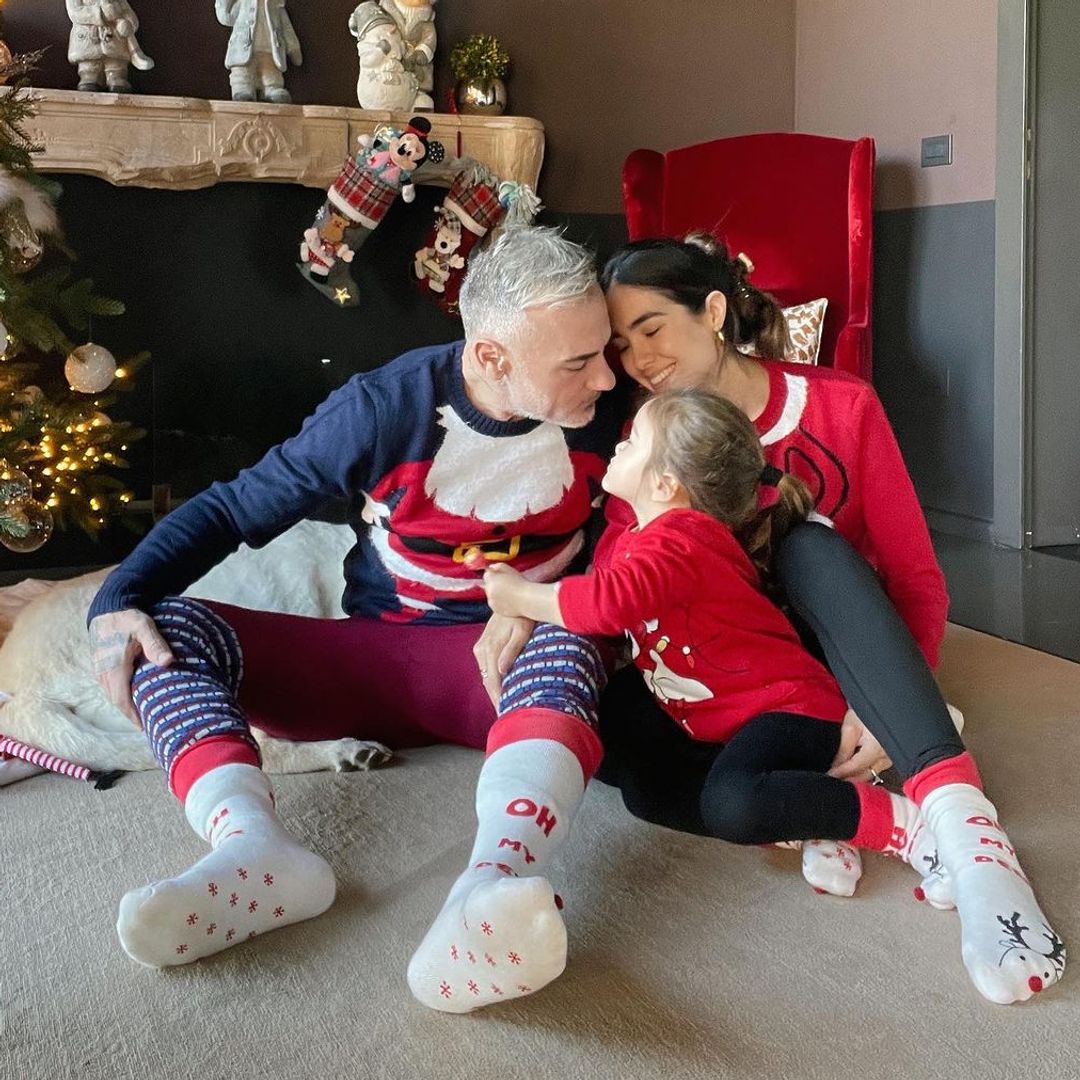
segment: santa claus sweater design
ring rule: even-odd
[[[434,624],[482,621],[490,614],[472,556],[479,551],[485,562],[506,561],[534,580],[549,581],[576,567],[585,550],[586,527],[602,492],[599,483],[617,438],[626,403],[621,392],[602,395],[594,419],[582,429],[564,429],[552,423],[495,420],[475,409],[465,392],[461,343],[412,351],[374,371],[356,375],[323,402],[297,435],[270,450],[260,461],[228,483],[216,483],[166,517],[108,577],[92,604],[89,616],[133,607],[146,610],[163,597],[181,592],[242,543],[259,548],[304,517],[316,516],[332,501],[346,499],[357,542],[346,559],[343,605],[346,614]]]

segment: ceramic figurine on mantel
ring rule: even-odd
[[[151,70],[155,62],[143,52],[135,35],[139,27],[138,17],[127,0],[66,0],[67,11],[72,27],[69,39],[68,60],[77,67],[79,78],[78,89],[82,91],[106,90],[123,94],[133,89],[128,79],[129,65],[133,64],[138,70]]]
[[[412,110],[419,91],[417,75],[405,68],[406,45],[399,25],[392,15],[375,0],[366,0],[355,8],[349,20],[349,31],[357,40],[359,71],[357,86],[357,98],[360,108],[374,110]]]
[[[402,61],[405,71],[415,75],[418,89],[413,104],[408,108],[412,111],[433,111],[435,107],[432,95],[434,83],[434,58],[437,41],[434,6],[435,0],[380,0],[381,7],[392,16],[400,31],[404,44],[404,55]]]
[[[291,96],[284,86],[284,74],[290,62],[295,66],[302,65],[302,52],[299,40],[286,10],[286,0],[215,0],[215,15],[221,24],[232,28],[225,59],[230,75],[231,96],[234,101],[252,101],[259,99],[274,103],[290,103]]]

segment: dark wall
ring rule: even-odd
[[[512,54],[513,69],[509,82],[512,113],[540,118],[547,130],[547,161],[540,192],[547,205],[558,212],[620,212],[619,168],[627,153],[640,145],[663,149],[727,135],[791,128],[794,114],[795,0],[665,0],[661,4],[637,0],[446,0],[438,5],[437,103],[444,112],[450,83],[448,62],[451,46],[472,33],[495,33]],[[142,24],[139,39],[157,65],[150,73],[132,72],[133,84],[143,93],[227,99],[228,79],[223,60],[229,31],[215,21],[213,0],[132,0]],[[305,64],[286,75],[295,102],[355,106],[356,52],[346,25],[355,0],[291,0],[289,11],[304,48]],[[41,86],[74,88],[78,77],[66,58],[69,23],[62,0],[20,0],[7,6],[7,40],[17,51],[51,46],[36,80]]]
[[[154,484],[169,484],[174,497],[186,497],[256,461],[267,448],[292,434],[328,393],[358,371],[372,369],[408,348],[460,338],[460,321],[442,314],[412,283],[412,253],[421,246],[441,190],[420,186],[414,204],[397,203],[359,252],[353,265],[362,300],[359,307],[342,310],[303,281],[295,267],[299,240],[323,197],[319,191],[291,185],[235,183],[182,192],[114,187],[93,177],[65,175],[60,206],[70,246],[79,254],[76,271],[93,279],[100,292],[123,299],[129,311],[121,319],[95,319],[94,338],[119,355],[148,348],[153,358],[111,413],[149,429],[149,438],[132,446],[129,482],[138,500],[149,500]],[[138,537],[116,525],[96,544],[79,533],[59,534],[34,555],[18,556],[0,550],[0,571],[105,565],[125,555]],[[560,225],[603,258],[626,239],[621,216],[544,214],[544,222]]]
[[[892,422],[922,503],[934,526],[962,532],[973,523],[987,523],[993,520],[995,202],[984,201],[876,212],[875,217],[874,382]]]

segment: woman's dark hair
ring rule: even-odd
[[[729,527],[757,566],[767,584],[771,583],[773,549],[779,540],[814,509],[813,497],[800,479],[788,473],[778,474],[776,501],[766,509],[760,507],[760,492],[766,460],[755,426],[739,408],[723,397],[700,389],[681,389],[664,392],[646,403],[653,431],[653,442],[648,467],[658,475],[669,471],[685,489],[692,508],[703,511]]]
[[[731,257],[726,247],[707,233],[695,232],[682,239],[654,238],[635,241],[623,247],[610,258],[601,272],[600,281],[605,293],[614,283],[658,290],[694,314],[703,313],[707,296],[715,290],[723,293],[728,302],[723,329],[725,338],[734,345],[752,344],[756,354],[769,358],[783,358],[788,342],[787,322],[776,299],[752,285],[746,278],[751,268],[745,257]]]

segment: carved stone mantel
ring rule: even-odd
[[[405,125],[410,114],[314,105],[280,105],[158,96],[125,95],[33,88],[36,112],[26,128],[34,141],[45,149],[34,161],[41,172],[91,174],[117,185],[178,189],[202,188],[224,180],[288,182],[324,189],[335,179],[347,154],[355,152],[357,137],[383,124]],[[446,146],[446,159],[442,164],[425,166],[415,174],[418,183],[449,184],[458,158],[467,157],[485,163],[500,179],[522,181],[536,188],[545,150],[542,123],[525,117],[488,117],[431,113],[432,135]]]

